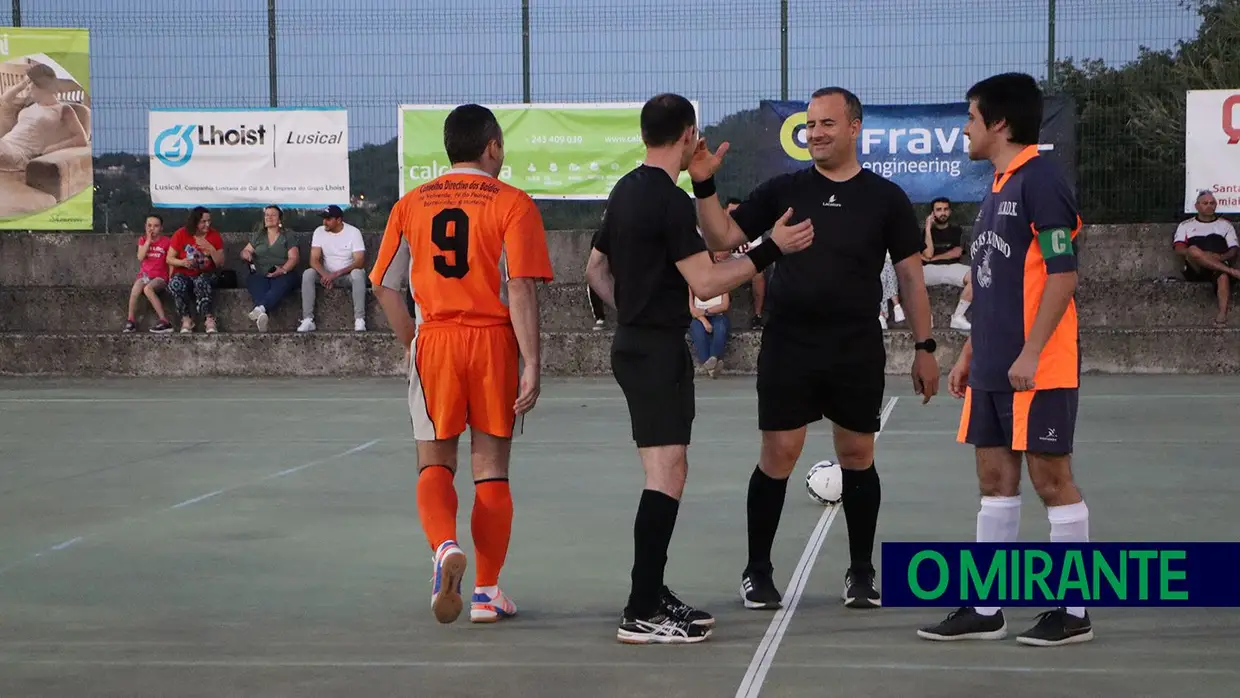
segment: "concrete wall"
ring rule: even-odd
[[[135,257],[137,236],[105,235],[90,233],[0,233],[0,286],[66,286],[89,287],[130,285],[139,267]],[[1082,277],[1101,281],[1155,279],[1178,275],[1179,267],[1170,245],[1175,225],[1085,226],[1081,236]],[[549,231],[548,236],[549,247],[557,282],[581,283],[590,247],[592,231]],[[225,233],[227,266],[240,272],[246,265],[237,257],[249,238],[248,233]],[[309,259],[310,233],[294,233],[305,265]],[[381,235],[366,233],[367,261],[372,264]]]

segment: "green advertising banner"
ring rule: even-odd
[[[523,190],[536,199],[605,200],[616,182],[644,160],[645,151],[640,134],[640,113],[643,103],[612,103],[608,104],[535,104],[487,105],[495,114],[504,132],[505,160],[500,179]],[[454,105],[401,105],[399,139],[401,195],[451,169],[443,147],[443,124]],[[691,193],[691,183],[687,173],[682,173],[677,184]]]
[[[35,230],[84,230],[93,228],[93,182],[91,90],[89,76],[89,39],[87,29],[11,28],[0,28],[0,229]]]

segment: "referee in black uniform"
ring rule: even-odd
[[[701,228],[711,249],[728,249],[760,236],[790,207],[794,212],[793,221],[812,220],[815,242],[803,253],[778,261],[767,287],[770,309],[758,360],[757,388],[761,453],[748,487],[748,563],[742,574],[741,595],[746,608],[778,608],[783,600],[773,581],[771,549],[782,512],[788,480],[803,449],[807,425],[825,417],[833,423],[834,448],[843,470],[843,507],[848,529],[851,563],[845,576],[844,605],[855,609],[881,606],[872,559],[881,492],[879,476],[874,466],[874,439],[880,428],[886,361],[884,335],[874,313],[882,298],[880,274],[889,252],[899,278],[900,294],[916,341],[912,375],[914,390],[926,402],[937,392],[940,372],[935,358],[929,304],[922,271],[923,235],[907,195],[898,185],[860,166],[856,150],[863,109],[855,94],[838,87],[815,91],[807,108],[806,135],[813,166],[767,180],[728,216],[714,194],[713,178],[727,145],[710,155],[696,157],[688,171],[693,179]]]
[[[806,249],[814,236],[809,221],[796,225],[774,224],[771,243],[759,245],[745,256],[715,264],[698,232],[693,202],[675,182],[694,157],[711,157],[698,135],[694,106],[680,95],[664,94],[653,97],[642,109],[639,126],[648,152],[644,163],[615,183],[585,271],[588,283],[618,314],[611,355],[612,371],[625,396],[630,412],[632,433],[646,475],[634,525],[635,548],[631,592],[616,635],[621,642],[638,644],[698,642],[709,638],[713,617],[678,600],[663,582],[668,550],[687,473],[686,451],[695,414],[692,361],[685,338],[691,319],[686,298],[690,289],[702,300],[736,289],[784,253]]]

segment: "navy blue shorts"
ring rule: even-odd
[[[978,447],[1002,447],[1018,452],[1053,455],[1072,454],[1078,404],[1079,390],[1074,388],[1012,392],[986,391],[967,388],[957,440]]]

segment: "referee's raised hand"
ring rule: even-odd
[[[814,237],[813,225],[811,219],[806,219],[798,223],[789,225],[789,221],[794,213],[791,207],[778,220],[772,228],[771,240],[776,244],[783,254],[804,250],[812,244]]]

